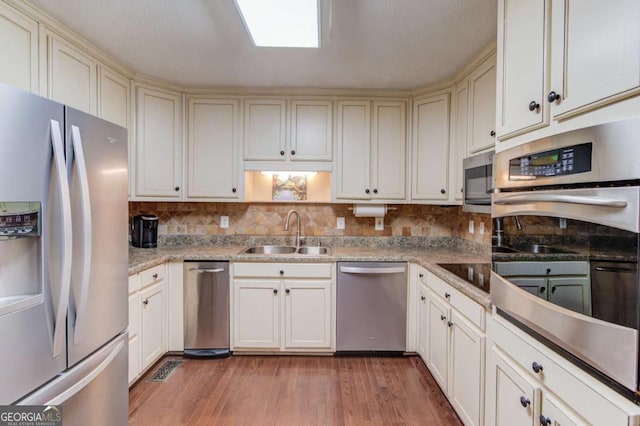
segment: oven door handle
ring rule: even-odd
[[[555,203],[578,204],[616,208],[624,208],[628,205],[627,201],[586,196],[563,194],[522,194],[506,195],[500,198],[494,200],[494,204],[505,205],[510,205],[525,204],[533,202],[550,202]]]
[[[625,273],[634,273],[637,271],[634,269],[629,268],[613,267],[604,267],[599,266],[595,267],[595,271],[604,272]]]

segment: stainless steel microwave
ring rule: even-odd
[[[486,213],[491,213],[491,196],[494,188],[493,165],[494,151],[483,153],[463,159],[463,211],[467,212]]]

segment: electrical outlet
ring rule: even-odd
[[[383,217],[376,217],[375,220],[375,230],[381,231],[384,230],[384,224]]]
[[[479,227],[479,233],[480,235],[484,235],[485,231],[485,226],[484,222],[480,222]]]
[[[475,233],[474,232],[474,222],[473,220],[469,220],[469,225],[468,232],[471,234]]]
[[[220,227],[223,228],[228,228],[229,226],[229,216],[221,216],[220,219]]]
[[[339,230],[344,230],[345,228],[345,218],[343,217],[337,217],[336,228]]]
[[[559,228],[562,229],[566,229],[567,227],[567,222],[566,218],[559,218]]]

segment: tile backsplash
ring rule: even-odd
[[[221,203],[187,202],[172,203],[160,202],[129,202],[129,218],[141,213],[156,214],[159,218],[159,235],[215,235],[286,236],[294,234],[294,229],[284,231],[284,222],[288,211],[294,209],[300,214],[302,235],[315,236],[353,236],[458,237],[481,244],[490,245],[492,225],[490,215],[463,213],[460,206],[406,205],[393,205],[397,210],[390,210],[384,218],[384,231],[374,230],[374,218],[359,218],[354,216],[351,204],[305,204],[267,203]],[[220,228],[220,216],[229,216],[229,228]],[[336,229],[337,217],[345,217],[345,230]],[[470,219],[474,221],[475,232],[471,235],[468,231]],[[485,224],[484,235],[479,232],[481,222]]]

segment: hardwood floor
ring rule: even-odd
[[[419,357],[328,357],[306,356],[234,356],[226,359],[211,360],[187,359],[169,378],[167,382],[148,382],[156,367],[129,392],[129,424],[134,425],[405,425],[461,425],[460,421]],[[177,356],[166,359],[182,359]]]

